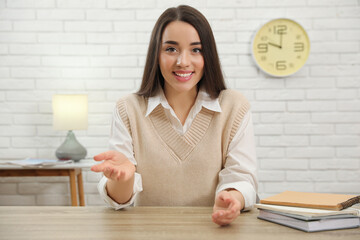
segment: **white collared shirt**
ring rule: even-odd
[[[224,169],[219,172],[219,182],[216,190],[216,194],[223,190],[231,188],[235,189],[241,192],[245,200],[245,210],[250,210],[256,201],[256,194],[257,184],[256,173],[257,169],[256,158],[255,145],[251,112],[249,111],[245,116],[238,130],[230,144]],[[195,102],[187,117],[184,126],[182,124],[169,104],[162,90],[158,95],[149,98],[146,114],[146,118],[160,103],[165,110],[165,113],[175,130],[180,134],[185,134],[190,127],[197,114],[201,111],[202,107],[215,112],[221,112],[221,108],[218,99],[211,99],[209,95],[204,91],[200,89]],[[115,150],[123,153],[132,163],[137,164],[133,153],[132,139],[121,118],[118,113],[116,107],[113,113],[113,119],[109,144],[110,150]],[[142,191],[142,182],[140,174],[135,173],[135,179],[132,198],[127,204],[119,204],[114,201],[107,195],[106,188],[107,177],[103,176],[98,185],[99,192],[101,196],[108,205],[116,209],[120,209],[132,205],[134,202],[138,193]]]

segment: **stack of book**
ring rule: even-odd
[[[360,226],[360,200],[360,196],[352,195],[318,193],[296,192],[292,191],[288,191],[260,200],[260,204],[255,204],[255,207],[259,209],[259,213],[258,218],[304,231],[309,232],[351,228],[356,228]]]

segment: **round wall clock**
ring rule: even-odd
[[[277,19],[273,19],[262,26],[256,33],[253,39],[251,53],[258,67],[264,72],[272,76],[279,77],[284,77],[295,73],[305,64],[310,52],[310,42],[307,33],[301,25],[290,19],[281,18]]]

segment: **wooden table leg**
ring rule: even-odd
[[[71,169],[70,171],[69,169],[70,186],[70,190],[71,200],[72,206],[78,206],[77,200],[76,187],[76,179],[75,170]]]
[[[83,187],[83,185],[82,172],[80,168],[79,174],[77,176],[78,186],[78,190],[79,198],[80,206],[85,206],[84,192]]]

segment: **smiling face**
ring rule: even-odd
[[[191,25],[185,22],[179,21],[173,21],[166,26],[163,33],[161,43],[161,48],[159,56],[159,62],[161,73],[165,80],[164,83],[164,87],[165,95],[171,94],[192,93],[196,94],[197,88],[197,84],[203,76],[204,60],[201,50],[201,45],[200,38],[195,28]]]

